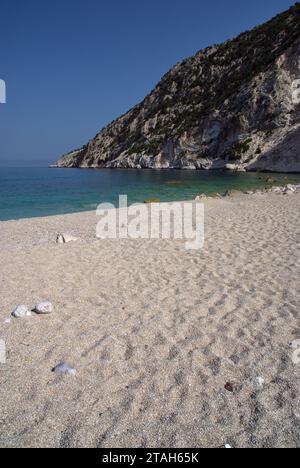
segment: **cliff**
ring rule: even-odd
[[[178,64],[165,75],[156,87],[142,102],[105,128],[84,147],[62,157],[54,166],[58,167],[109,168],[168,168],[209,169],[226,167],[233,170],[259,170],[283,172],[300,172],[300,106],[297,91],[297,82],[300,78],[300,3],[278,16],[267,23],[223,44],[210,47]]]

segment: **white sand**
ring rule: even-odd
[[[0,365],[0,447],[223,447],[226,443],[234,447],[300,447],[300,364],[293,363],[290,343],[300,338],[299,305],[299,272],[300,193],[290,196],[270,194],[239,197],[231,200],[218,200],[208,203],[206,214],[206,242],[202,251],[186,251],[183,241],[95,241],[96,216],[88,213],[0,223],[0,336],[7,344],[7,363]],[[33,305],[48,298],[55,305],[55,314],[47,316],[35,316],[4,323],[5,317],[19,304]],[[55,376],[50,370],[64,359],[77,369],[76,377]],[[82,239],[74,244],[55,245],[57,232],[67,232]],[[231,381],[236,389],[232,394],[223,387]]]

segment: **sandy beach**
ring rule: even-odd
[[[300,336],[299,318],[300,232],[300,191],[290,196],[272,193],[206,201],[205,244],[203,250],[187,251],[183,241],[161,240],[96,240],[95,233],[97,219],[94,212],[0,223],[0,338],[6,342],[6,364],[0,364],[0,447],[225,447],[300,447],[300,364],[295,363],[293,344]],[[51,300],[55,313],[43,316],[35,315],[5,323],[5,319],[19,303],[33,306],[41,300]],[[76,376],[57,376],[51,370],[63,360],[76,367]],[[56,234],[66,232],[80,239],[76,242],[60,245],[56,244]]]

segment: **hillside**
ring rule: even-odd
[[[142,102],[105,128],[84,147],[64,156],[56,163],[54,167],[163,168],[211,169],[226,167],[239,170],[265,170],[285,172],[300,172],[300,155],[298,150],[300,142],[300,105],[293,95],[293,87],[300,76],[300,3],[278,16],[267,23],[223,44],[210,47],[178,64],[165,75],[156,87]]]

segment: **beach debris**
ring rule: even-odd
[[[11,315],[15,318],[22,318],[27,316],[31,316],[31,312],[30,311],[26,305],[18,305],[12,313]]]
[[[228,449],[232,449],[232,446],[229,444],[225,444],[225,448]]]
[[[68,234],[58,234],[56,239],[56,243],[59,244],[63,244],[71,242],[74,242],[78,240],[79,239]]]
[[[43,315],[50,314],[52,313],[54,309],[52,303],[48,301],[43,301],[35,306],[33,311],[38,314]]]
[[[73,376],[73,378],[76,374],[76,370],[69,364],[65,362],[63,362],[61,363],[52,369],[52,372],[58,375],[66,375]]]
[[[4,323],[8,324],[11,323],[11,316],[9,316],[4,319]]]

